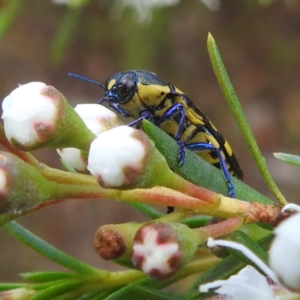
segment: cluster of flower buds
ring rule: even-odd
[[[94,246],[99,255],[105,259],[114,259],[122,257],[130,258],[134,266],[142,270],[153,279],[161,280],[169,277],[193,259],[199,245],[203,244],[209,236],[214,238],[235,230],[245,222],[255,222],[269,219],[270,223],[277,220],[278,207],[245,202],[222,196],[193,184],[185,180],[171,170],[165,158],[156,148],[154,144],[144,132],[122,124],[114,113],[100,105],[92,104],[78,105],[74,110],[68,103],[63,95],[53,87],[36,81],[19,87],[5,98],[2,105],[5,137],[0,134],[0,141],[12,153],[0,152],[0,225],[22,215],[52,203],[72,198],[110,198],[121,201],[151,203],[182,208],[171,215],[146,224],[107,225],[101,228],[96,235]],[[65,165],[75,170],[75,174],[50,169],[36,161],[28,152],[43,147],[56,148]],[[201,228],[193,229],[178,223],[190,214],[191,210],[195,213],[211,214],[226,220]],[[277,277],[293,289],[299,286],[299,282],[294,283],[284,276]],[[282,267],[271,259],[270,263],[278,270]],[[275,231],[280,237],[282,230]],[[93,176],[80,174],[85,173]]]
[[[155,280],[159,280],[167,278],[171,276],[193,258],[197,249],[199,244],[203,243],[207,238],[206,234],[200,234],[184,225],[176,223],[151,222],[143,224],[132,223],[111,225],[105,225],[99,228],[95,236],[94,247],[101,258],[108,260],[121,258],[130,259],[134,265]]]
[[[115,113],[101,105],[95,104],[78,104],[74,109],[83,121],[87,127],[95,136],[99,136],[103,132],[115,127],[122,125],[121,121],[120,121]],[[87,171],[87,163],[88,151],[81,150],[76,148],[68,147],[70,148],[62,148],[57,150],[63,161],[65,163],[69,166],[73,167],[76,171],[84,173],[88,172]]]

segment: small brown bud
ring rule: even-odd
[[[107,228],[107,226],[102,226],[97,232],[95,236],[94,243],[94,247],[95,251],[99,254],[100,257],[106,260],[110,260],[118,258],[125,254],[126,250],[126,245],[123,238],[122,234],[118,231],[112,228]]]

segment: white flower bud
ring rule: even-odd
[[[57,107],[50,97],[44,93],[47,88],[47,85],[41,82],[34,82],[26,84],[20,86],[13,91],[4,99],[2,104],[3,112],[2,116],[4,123],[5,134],[8,140],[16,142],[25,146],[31,146],[39,142],[43,137],[41,133],[51,131],[57,111]]]
[[[276,236],[270,248],[269,261],[270,266],[277,276],[280,281],[287,287],[295,291],[300,291],[300,237],[299,233],[300,223],[300,214],[297,213],[281,223],[275,230],[274,232]]]
[[[33,290],[28,288],[17,288],[8,291],[4,291],[0,293],[0,299],[3,300],[30,300],[35,293],[36,295],[36,291]]]
[[[73,167],[76,171],[84,173],[87,171],[87,166],[86,151],[83,151],[76,148],[63,148],[61,149],[57,149],[57,152],[60,156],[62,160],[63,161],[69,166]]]
[[[103,106],[98,104],[78,104],[74,109],[83,121],[89,130],[90,130],[97,136],[101,133],[110,129],[114,127],[119,126],[122,124],[115,113]],[[80,150],[76,148],[64,148],[60,149],[57,149],[58,154],[61,156],[62,160],[79,172],[87,172],[87,152]]]
[[[84,122],[89,129],[97,136],[101,133],[122,124],[115,113],[107,108],[101,105],[97,104],[78,104],[74,109],[78,114]]]
[[[198,248],[199,242],[199,237],[197,232],[182,224],[174,223],[147,223],[140,228],[135,235],[132,257],[133,264],[152,278],[158,280],[168,278],[181,268],[187,263],[192,260]]]
[[[96,137],[86,126],[82,120],[59,91],[53,87],[40,82],[32,82],[21,86],[16,89],[8,96],[4,100],[2,105],[3,111],[4,128],[6,136],[12,145],[17,148],[25,151],[29,151],[46,147],[57,148],[73,147],[88,151],[91,141]]]
[[[146,150],[150,143],[146,138],[143,132],[127,126],[118,126],[101,134],[91,143],[88,161],[88,169],[101,185],[105,187],[119,187],[132,184],[139,176],[144,167],[147,154]]]
[[[181,267],[181,260],[182,254],[179,250],[179,245],[175,233],[170,226],[163,224],[150,223],[143,226],[137,233],[134,240],[133,252],[132,259],[135,266],[136,266],[152,278],[157,279],[162,279],[168,277]]]

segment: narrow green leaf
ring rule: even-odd
[[[64,294],[56,296],[50,298],[50,300],[72,300],[76,299],[77,300],[80,295],[77,290],[73,290],[75,291],[70,291]]]
[[[56,66],[58,66],[61,64],[65,57],[68,43],[69,43],[71,35],[76,24],[78,24],[78,20],[80,16],[81,10],[80,8],[75,8],[71,9],[67,9],[65,17],[62,22],[59,26],[57,31],[52,41],[50,51],[50,59],[52,63]]]
[[[287,204],[287,202],[282,194],[276,185],[268,169],[264,158],[261,153],[253,134],[244,112],[229,78],[217,46],[213,36],[209,33],[207,41],[207,45],[211,63],[213,67],[215,75],[220,87],[224,97],[228,104],[233,114],[242,133],[261,174],[269,188],[273,193],[281,205]]]
[[[106,276],[108,272],[96,269],[70,256],[54,247],[41,239],[14,221],[4,226],[13,236],[37,252],[55,262],[69,269],[82,274],[89,274],[93,275],[102,276],[100,275]]]
[[[111,260],[115,263],[126,268],[134,269],[138,270],[132,263],[132,262],[130,257],[126,258],[123,258]]]
[[[141,203],[131,202],[126,204],[132,207],[136,210],[143,214],[145,216],[151,219],[155,219],[161,217],[163,214],[149,205],[144,203]]]
[[[274,156],[279,159],[285,162],[293,165],[300,166],[300,156],[296,155],[281,153],[274,153]]]
[[[19,12],[23,3],[23,0],[5,0],[7,1],[1,2],[0,19],[0,39],[4,35],[9,28],[11,26]]]
[[[204,216],[200,215],[202,216],[193,216],[185,219],[180,222],[181,223],[186,225],[191,228],[198,228],[206,225],[207,222],[211,220],[211,217],[209,216]]]
[[[137,291],[141,298],[145,299],[158,300],[191,300],[191,298],[185,296],[169,293],[165,292],[155,289],[142,286],[133,284],[131,285],[132,289],[138,290]]]
[[[128,285],[126,286],[121,288],[112,293],[105,298],[105,300],[121,300],[125,299],[136,300],[140,300],[140,293],[136,290],[132,289],[132,285]],[[149,278],[144,279],[140,280],[134,284],[153,288],[160,289],[174,282],[174,279],[164,280],[160,281],[156,281]]]
[[[0,283],[0,292],[3,291],[11,290],[14,289],[24,287],[28,287],[28,284],[20,283]]]
[[[143,124],[143,128],[150,139],[152,139],[155,143],[156,148],[164,155],[170,167],[177,173],[187,180],[195,184],[225,195],[228,195],[228,188],[223,175],[222,171],[212,165],[188,149],[185,149],[186,154],[184,166],[180,167],[179,165],[177,156],[178,146],[175,140],[159,128],[148,121],[144,119]],[[247,201],[252,202],[254,201],[267,204],[273,204],[273,201],[258,192],[245,184],[241,181],[235,178],[231,178],[235,188],[236,194],[236,198]]]
[[[73,292],[84,284],[83,283],[82,280],[68,280],[59,284],[53,285],[47,288],[40,291],[31,298],[31,300],[43,300],[50,299],[53,297],[64,294],[69,292]]]
[[[101,291],[101,292],[99,291],[85,295],[81,298],[79,299],[82,300],[100,300],[104,299],[116,290],[117,289],[108,289],[110,290]]]
[[[226,239],[232,240],[240,244],[242,244],[252,251],[255,255],[262,259],[266,264],[268,260],[268,256],[265,250],[246,234],[240,231],[236,231],[226,236]],[[228,251],[233,255],[247,264],[252,264],[255,268],[255,264],[252,261],[247,258],[239,251],[229,248],[228,247]],[[271,243],[273,236],[273,234],[269,234],[268,237],[269,243]]]
[[[135,282],[134,285],[139,285],[145,287],[147,287],[158,290],[168,286],[182,279],[187,277],[187,275],[190,275],[194,273],[190,273],[183,268],[176,273],[171,277],[167,279],[163,280],[155,280],[148,278],[142,279],[138,281]],[[121,288],[120,288],[106,297],[105,300],[122,300],[126,299],[135,300],[141,300],[140,293],[137,289],[133,289],[131,284],[129,284],[125,286]],[[195,274],[195,269],[194,272]]]
[[[61,272],[32,272],[30,273],[22,273],[21,275],[24,279],[40,283],[47,282],[55,280],[68,279],[76,277],[79,275]]]
[[[95,291],[97,292],[92,292],[84,295],[78,300],[98,300],[103,299],[103,292]]]

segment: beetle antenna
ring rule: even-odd
[[[68,73],[68,76],[73,77],[77,79],[78,79],[91,83],[95,84],[95,85],[99,86],[104,90],[105,90],[105,86],[102,84],[86,77],[72,73]]]

